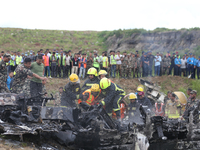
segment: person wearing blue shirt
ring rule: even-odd
[[[160,76],[160,65],[162,60],[160,55],[159,57],[159,53],[157,51],[157,55],[156,55],[154,60],[155,62],[155,74],[154,72],[155,76]]]
[[[10,72],[9,73],[6,84],[7,84],[8,89],[10,90],[10,86],[11,82],[13,79],[13,77],[14,73],[12,71]]]
[[[192,57],[192,53],[190,53],[190,56],[187,60],[188,67],[188,71],[189,75],[193,73],[194,64],[194,60],[193,59],[195,58]]]
[[[196,74],[196,66],[198,59],[196,59],[195,53],[193,56],[194,66],[193,70],[192,79],[194,79]]]
[[[199,56],[197,61],[196,62],[197,73],[197,77],[199,80],[200,68],[200,56]]]
[[[87,64],[86,53],[84,53],[82,58],[80,59],[79,63],[81,64],[80,67],[79,78],[81,78],[81,75],[83,80],[85,78],[86,64]]]
[[[179,57],[179,55],[177,55],[174,61],[175,65],[175,74],[173,75],[180,76],[181,76],[181,70],[180,65],[181,67],[181,61]]]

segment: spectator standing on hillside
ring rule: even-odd
[[[194,64],[194,58],[192,57],[192,53],[190,53],[190,57],[187,59],[188,69],[188,75],[189,75],[193,74]]]
[[[148,52],[149,62],[149,74],[152,78],[152,70],[154,58],[155,58],[154,55],[153,56],[151,51]]]
[[[126,76],[127,68],[128,62],[128,58],[126,57],[128,57],[126,52],[123,52],[123,55],[121,59],[122,63],[122,68],[121,73],[122,71],[122,76],[120,77],[125,78]]]
[[[79,62],[78,55],[79,54],[75,53],[75,57],[73,58],[72,59],[72,72],[71,70],[72,74],[78,74],[78,64]]]
[[[160,62],[162,61],[161,56],[160,58],[158,51],[156,56],[155,57],[155,61],[154,59],[155,63],[155,76],[160,76]]]
[[[93,66],[97,71],[98,73],[100,65],[99,62],[99,56],[98,58],[97,53],[94,53]]]
[[[73,62],[72,61],[73,57],[71,53],[71,49],[70,51],[69,49],[68,54],[70,57],[70,66],[69,71],[70,69],[70,76],[72,73],[72,64]]]
[[[86,66],[87,64],[86,54],[84,53],[82,58],[81,58],[79,62],[80,66],[79,78],[81,78],[81,75],[83,80],[85,77]]]
[[[10,72],[9,73],[6,84],[7,84],[8,89],[10,90],[10,86],[11,82],[13,79],[13,75],[14,75],[12,71]]]
[[[142,70],[142,66],[141,59],[139,53],[137,53],[136,60],[136,70],[137,78],[141,77]]]
[[[197,77],[199,80],[200,70],[200,57],[199,55],[197,62],[196,61],[197,73]]]
[[[105,51],[103,54],[103,59],[102,70],[103,70],[107,71],[108,65],[108,60],[107,53]]]
[[[122,64],[121,60],[122,54],[121,56],[120,51],[117,51],[116,60],[116,73],[118,76],[118,73],[120,78],[122,76],[121,71],[121,64]]]
[[[15,64],[16,66],[15,62],[15,58],[16,58],[13,52],[11,52],[11,57],[10,61],[11,71],[14,72],[15,68]]]
[[[196,71],[196,64],[197,60],[195,54],[193,56],[194,61],[194,65],[193,72],[192,79],[195,79]]]
[[[51,77],[56,77],[56,67],[57,59],[55,55],[55,53],[54,51],[50,58],[51,66]]]
[[[43,89],[41,88],[43,87],[42,84],[42,80],[35,77],[34,76],[31,80],[30,85],[30,91],[31,97],[39,96],[37,95],[41,92],[42,92]],[[44,64],[42,63],[43,61],[42,57],[40,54],[37,58],[36,62],[33,62],[31,65],[31,71],[41,77],[44,75]]]
[[[169,75],[170,64],[171,60],[169,56],[168,55],[167,53],[166,55],[163,59],[163,73],[161,74],[166,75],[164,74]]]
[[[175,58],[175,54],[174,52],[171,58],[171,62],[169,74],[173,75],[172,74],[172,71],[174,73],[175,72],[174,69],[175,66],[174,61],[176,57]]]
[[[71,58],[68,54],[68,52],[65,52],[66,58],[65,62],[66,61],[65,73],[65,77],[69,78],[67,77],[69,77],[69,73],[70,67]]]
[[[181,60],[181,72],[185,78],[186,75],[186,65],[187,61],[185,57],[185,56],[184,54]]]
[[[181,67],[181,61],[178,54],[177,56],[176,54],[175,63],[175,74],[173,75],[180,76],[181,76],[181,70],[180,65]]]
[[[112,51],[110,59],[111,69],[111,77],[115,78],[116,74],[116,67],[117,61],[115,53],[115,51]]]
[[[44,75],[46,78],[48,72],[48,77],[51,78],[50,74],[49,61],[49,57],[47,56],[48,52],[46,51],[44,56],[43,57],[45,70]]]
[[[19,51],[17,52],[16,61],[16,68],[20,63],[21,65],[22,60],[22,56],[21,56]]]
[[[99,56],[100,69],[100,71],[103,67],[103,61],[104,53],[103,51],[101,56]]]
[[[93,61],[92,52],[90,52],[88,57],[87,58],[86,73],[89,69],[90,68],[93,66]]]
[[[65,73],[66,75],[65,71],[66,63],[66,56],[63,55],[63,52],[61,52],[61,53],[58,60],[58,74],[61,79],[61,72],[63,72],[63,78],[65,78]]]

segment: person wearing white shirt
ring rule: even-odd
[[[122,54],[121,56],[120,51],[117,51],[116,60],[116,74],[120,73],[119,74],[120,78],[122,76],[121,71],[121,67],[122,61],[121,63]]]
[[[181,60],[181,75],[183,72],[183,76],[186,76],[186,68],[187,58],[186,60],[185,55],[183,55],[183,58]]]
[[[66,69],[66,75],[64,75],[68,78],[70,68],[70,64],[71,58],[68,54],[68,52],[65,52],[66,58],[66,66],[65,71]]]
[[[155,76],[159,76],[160,74],[160,65],[162,60],[160,56],[159,57],[159,52],[157,52],[157,56],[156,54],[154,61],[155,61]]]

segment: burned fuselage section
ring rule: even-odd
[[[141,150],[148,148],[148,139],[143,135],[138,133],[136,128],[128,124],[123,124],[117,121],[113,121],[108,115],[103,108],[99,107],[92,107],[87,110],[89,111],[80,111],[82,110],[77,108],[59,107],[50,107],[44,106],[48,100],[53,100],[53,97],[49,98],[44,97],[41,95],[37,97],[31,98],[27,98],[23,95],[11,94],[3,93],[5,94],[0,94],[0,100],[1,104],[0,109],[1,116],[0,129],[2,134],[7,135],[19,135],[22,141],[23,139],[23,135],[27,134],[40,135],[48,135],[48,137],[54,139],[58,142],[72,149],[114,149],[135,150],[133,149]]]

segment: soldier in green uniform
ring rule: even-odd
[[[9,53],[8,55],[7,53],[3,55],[3,58],[0,62],[0,93],[10,93],[10,92],[7,86],[6,82],[8,77],[7,73],[7,69],[6,64],[7,63],[9,62],[11,57]]]
[[[196,98],[197,92],[196,90],[192,90],[190,93],[190,95],[191,99],[187,102],[186,106],[185,111],[183,114],[183,117],[181,118],[188,119],[189,116],[191,111],[193,111],[197,106],[198,108],[199,102],[200,101]]]
[[[23,86],[25,85],[25,81],[26,79],[34,76],[35,77],[42,80],[46,80],[46,78],[42,77],[41,77],[38,75],[34,73],[30,70],[31,64],[31,59],[29,58],[25,58],[24,62],[23,64],[19,64],[15,70],[15,74],[16,72],[14,79],[14,80],[11,87],[12,93],[16,93],[17,94],[21,93],[22,90],[23,92]]]
[[[137,54],[136,61],[136,70],[137,78],[140,77],[141,77],[142,70],[142,66],[141,57],[140,58],[139,54]]]
[[[122,60],[121,58],[122,64],[122,68],[121,66],[122,70],[121,73],[122,71],[122,78],[125,78],[125,76],[127,68],[128,61],[127,57],[127,53],[125,51],[123,54]]]
[[[127,78],[129,79],[131,77],[132,65],[132,59],[131,54],[128,54],[127,57],[127,65],[126,69],[127,73]]]
[[[169,71],[171,60],[168,56],[168,54],[165,55],[167,56],[163,58],[163,70],[162,74],[165,75],[165,74],[169,75]]]
[[[133,74],[133,78],[135,78],[135,76],[136,66],[137,66],[135,54],[132,54],[132,59],[131,66]]]

